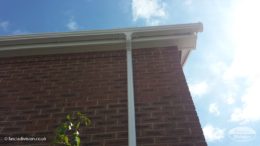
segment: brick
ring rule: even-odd
[[[180,54],[175,47],[170,47],[168,48],[138,49],[133,52],[134,75],[136,96],[136,110],[137,132],[138,138],[143,137],[151,137],[155,138],[154,143],[147,141],[146,145],[173,145],[178,146],[183,144],[177,141],[183,137],[188,137],[186,141],[190,138],[190,142],[188,144],[196,143],[195,137],[204,140],[196,136],[202,136],[201,129],[194,130],[194,133],[192,133],[191,127],[200,127],[199,122],[196,118],[197,117],[194,105],[192,101],[184,75],[180,63]],[[144,123],[149,123],[149,125],[144,125]],[[138,142],[139,146],[142,143]]]
[[[157,122],[153,123],[153,129],[160,129],[164,128],[165,129],[169,128],[174,127],[174,124],[169,122],[159,123],[161,122]]]
[[[35,120],[44,119],[48,119],[52,116],[51,115],[46,113],[47,114],[43,114],[33,115],[28,118],[31,120]]]
[[[154,130],[146,129],[148,130],[143,130],[141,135],[145,137],[156,137],[164,134],[165,133],[164,130],[158,129],[152,129]]]
[[[177,143],[178,142],[178,138],[177,137],[165,136],[163,137],[156,137],[155,140],[156,143]]]
[[[9,115],[8,120],[13,121],[20,121],[28,119],[27,118],[23,116],[10,116]]]
[[[97,141],[93,142],[93,141],[88,142],[84,141],[81,141],[81,144],[84,146],[84,145],[89,146],[102,146],[104,142],[102,141]]]
[[[110,139],[114,139],[116,137],[115,134],[116,133],[106,133],[104,134],[100,134],[92,135],[94,141],[95,140],[99,140]]]
[[[106,146],[128,146],[128,140],[126,139],[116,139],[114,140],[106,140],[105,143]]]
[[[128,128],[124,125],[114,125],[106,127],[106,131],[110,132],[114,132],[121,133],[123,131],[128,131]]]
[[[103,127],[104,126],[105,127],[109,125],[117,125],[117,121],[116,120],[112,120],[106,121],[107,120],[103,121],[100,121],[96,122],[95,126],[100,127],[98,126]]]
[[[120,132],[117,131],[116,134],[117,134],[116,138],[120,139],[124,138],[127,139],[128,137],[128,131]],[[127,130],[127,129],[126,128],[126,130]]]
[[[154,138],[152,137],[138,137],[137,139],[137,143],[140,144],[153,144],[154,142]]]
[[[86,135],[90,134],[89,135],[99,134],[100,133],[104,133],[105,131],[105,127],[90,127],[86,128],[86,130],[80,132],[87,134]]]
[[[21,128],[17,127],[5,127],[4,129],[3,127],[2,133],[16,133],[16,132],[21,130]]]
[[[116,109],[103,109],[99,110],[96,110],[96,115],[115,115],[117,111]]]
[[[146,123],[148,124],[141,123],[137,123],[136,128],[137,126],[137,130],[150,129],[152,129],[153,125],[152,123]]]
[[[34,125],[36,122],[35,120],[35,122],[26,120],[27,121],[16,121],[15,124],[16,126],[21,127]]]

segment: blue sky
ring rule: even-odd
[[[209,146],[227,145],[232,146],[257,146],[260,141],[259,135],[260,129],[260,99],[258,90],[260,86],[260,68],[258,64],[260,61],[258,55],[260,48],[257,44],[260,32],[260,11],[259,7],[260,3],[258,0],[102,0],[45,0],[41,1],[33,0],[4,0],[0,2],[0,36],[48,32],[60,32],[103,29],[143,26],[202,22],[204,25],[204,32],[199,34],[197,45],[197,49],[193,51],[184,67],[184,70],[202,126],[205,135]]]

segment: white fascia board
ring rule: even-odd
[[[125,45],[126,41],[125,32],[132,33],[132,43],[133,49],[144,48],[164,47],[173,46],[177,46],[180,50],[187,49],[191,49],[196,47],[197,33],[202,31],[202,23],[194,23],[192,24],[172,25],[162,26],[140,27],[136,28],[118,29],[107,30],[87,31],[76,32],[58,33],[34,34],[29,35],[11,36],[0,37],[0,57],[26,56],[31,55],[39,55],[71,53],[94,51],[105,51],[125,49]],[[182,65],[185,62],[187,54],[182,54]],[[182,51],[183,53],[187,53],[187,51]]]
[[[178,50],[186,49],[190,49],[195,47],[194,45],[194,41],[196,41],[196,36],[192,35],[182,35],[178,36],[170,36],[150,37],[135,39],[133,39],[133,47],[134,49],[143,48],[148,48],[161,47],[165,47],[176,46],[180,49]]]
[[[35,49],[42,48],[52,48],[66,47],[89,46],[94,46],[98,45],[103,46],[110,44],[121,44],[125,42],[124,40],[107,40],[103,41],[88,41],[74,42],[70,42],[54,43],[56,44],[51,43],[35,44],[20,45],[18,46],[14,45],[10,46],[5,46],[0,48],[0,51],[17,50]]]
[[[175,31],[183,31],[185,30],[189,32],[202,32],[203,30],[203,28],[202,23],[191,23],[189,24],[167,25],[161,26],[138,27],[134,28],[115,29],[105,30],[98,30],[86,31],[68,32],[52,33],[32,34],[23,35],[5,36],[0,36],[0,43],[1,41],[14,40],[21,40],[35,39],[52,38],[71,37],[78,37],[96,35],[104,35],[119,34],[123,34],[126,32],[136,33],[143,32],[163,31],[170,31],[168,30]]]

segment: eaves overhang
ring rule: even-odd
[[[70,53],[76,53],[94,51],[100,51],[121,50],[125,49],[126,43],[126,38],[125,33],[132,33],[132,49],[145,48],[166,47],[173,46],[177,46],[181,53],[181,64],[184,64],[189,54],[192,49],[196,48],[197,33],[203,31],[203,27],[201,23],[192,23],[190,24],[168,25],[162,26],[158,26],[142,27],[121,29],[101,30],[88,31],[70,32],[54,33],[34,34],[11,36],[6,36],[0,37],[0,57],[30,56],[33,55],[61,54]]]

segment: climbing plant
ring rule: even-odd
[[[60,144],[66,146],[80,146],[80,136],[79,129],[80,131],[80,126],[84,124],[85,126],[89,126],[91,124],[91,120],[86,116],[83,114],[79,112],[77,112],[76,115],[68,114],[66,117],[66,121],[60,124],[56,130],[56,136],[54,142],[56,144]]]

